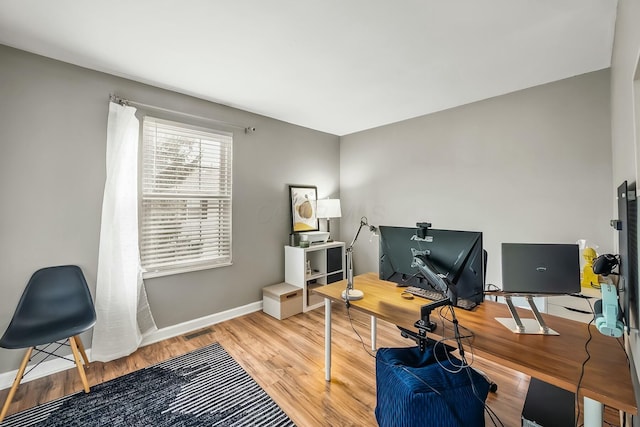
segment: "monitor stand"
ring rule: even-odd
[[[519,334],[555,335],[559,335],[559,333],[549,328],[546,324],[535,304],[533,297],[530,295],[524,296],[529,304],[534,315],[535,319],[521,319],[513,303],[510,295],[506,295],[505,297],[507,305],[512,316],[512,318],[496,318],[497,321],[513,332]]]

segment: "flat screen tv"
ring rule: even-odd
[[[619,272],[621,281],[618,285],[624,320],[628,333],[631,328],[638,329],[639,325],[639,310],[638,297],[640,293],[638,281],[638,258],[637,235],[637,213],[636,184],[625,181],[617,188],[618,219],[611,222],[618,231],[618,237],[620,261]]]

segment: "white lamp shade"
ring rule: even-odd
[[[317,218],[337,218],[341,217],[340,199],[318,199],[317,202]]]

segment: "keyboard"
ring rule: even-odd
[[[440,292],[436,291],[413,286],[409,286],[403,291],[416,296],[434,301],[439,301],[448,297]]]
[[[436,291],[413,286],[409,286],[403,291],[418,297],[428,299],[434,301],[439,301],[448,297],[440,292]],[[466,299],[458,298],[456,305],[458,307],[467,310],[471,310],[478,304],[473,301]]]

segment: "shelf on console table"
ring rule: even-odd
[[[326,243],[314,244],[306,248],[289,246],[285,246],[285,282],[303,289],[303,313],[323,306],[323,298],[312,293],[312,289],[345,279],[345,243],[335,241]],[[312,273],[307,275],[307,260],[310,264]]]

